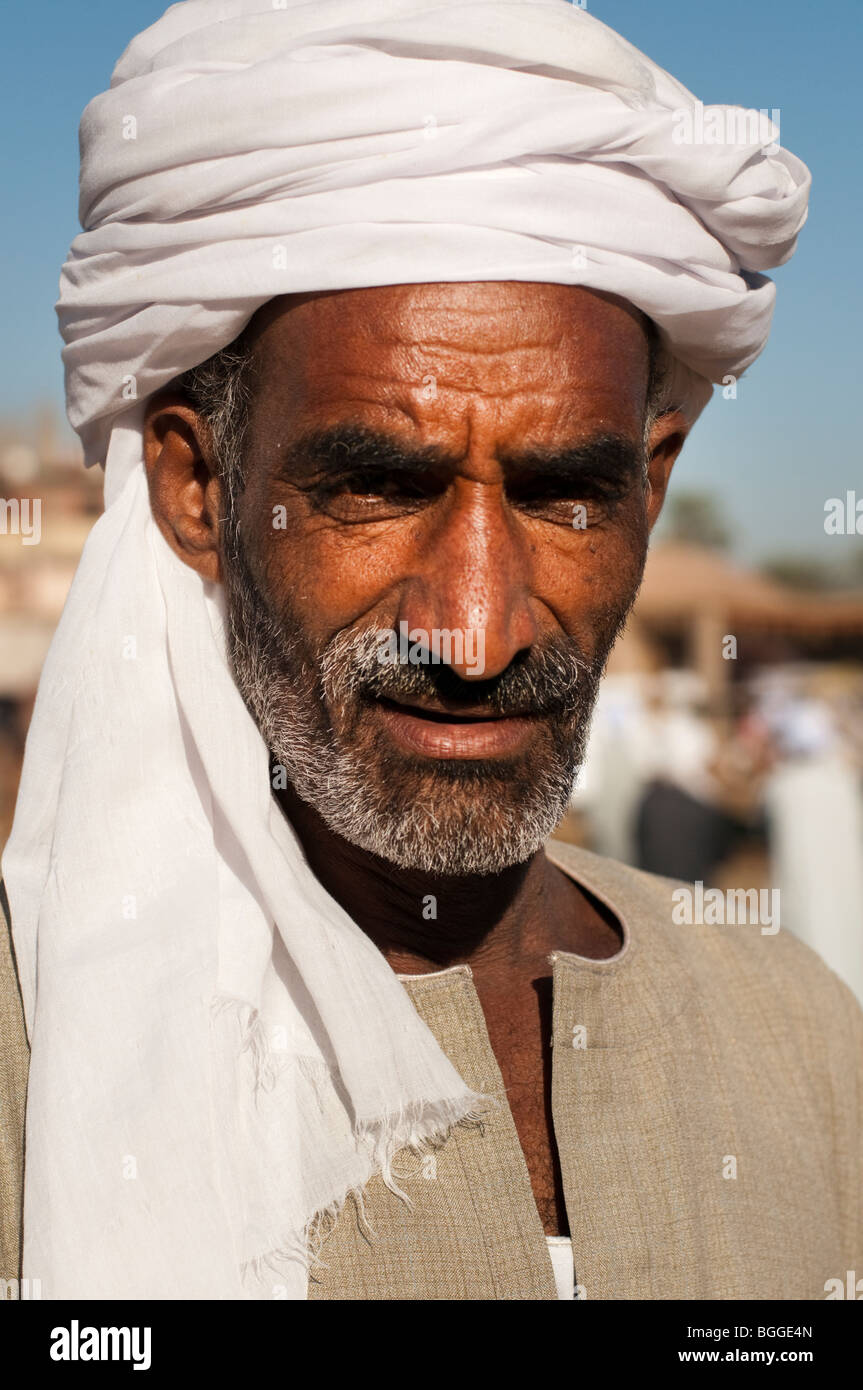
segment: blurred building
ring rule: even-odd
[[[22,425],[0,424],[0,719],[0,846],[5,842],[11,824],[25,734],[41,669],[88,533],[102,507],[102,471],[83,469],[79,449],[57,428],[55,415],[47,408]]]
[[[651,548],[640,596],[626,633],[613,652],[609,668],[610,675],[680,668],[696,672],[703,681],[707,700],[720,711],[728,706],[732,686],[759,668],[800,660],[835,662],[863,660],[863,591],[817,593],[780,584],[751,569],[738,565],[718,549],[671,542]]]

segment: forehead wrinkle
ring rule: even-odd
[[[518,403],[519,397],[532,407],[557,408],[561,401],[548,391],[547,373],[537,372],[526,382],[521,371],[497,367],[492,390],[487,382],[478,378],[478,371],[469,363],[442,362],[435,356],[427,361],[419,361],[396,370],[376,369],[368,365],[349,367],[343,372],[335,368],[307,376],[306,385],[311,403],[323,395],[328,399],[337,399],[339,404],[361,403],[371,408],[400,411],[415,421],[427,413],[422,408],[426,403],[420,394],[427,384],[426,378],[433,377],[437,397],[449,393],[482,397],[490,402]],[[439,402],[431,397],[427,403],[433,414]]]
[[[478,349],[472,347],[432,346],[415,344],[410,354],[406,379],[421,384],[429,374],[434,378],[438,390],[479,393],[491,399],[509,399],[521,395],[526,397],[535,395],[537,391],[548,392],[548,354],[545,348],[527,348],[521,345],[515,347]],[[561,384],[566,380],[566,373],[561,373]]]
[[[495,319],[491,325],[486,343],[471,342],[467,343],[458,341],[466,335],[443,334],[435,331],[428,333],[418,332],[415,325],[410,334],[394,335],[394,344],[404,348],[427,347],[456,352],[503,353],[517,351],[545,351],[567,335],[562,334],[555,338],[538,335],[506,341],[506,330],[512,324],[510,319]]]

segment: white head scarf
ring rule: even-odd
[[[64,338],[69,412],[91,462],[105,462],[107,509],[90,536],[43,674],[30,734],[14,828],[3,859],[32,1052],[25,1170],[24,1275],[41,1278],[45,1297],[305,1297],[309,1240],[322,1213],[333,1213],[401,1148],[443,1135],[478,1104],[416,1014],[384,958],[317,882],[270,793],[267,750],[233,683],[226,655],[221,597],[173,555],[152,522],[142,461],[141,414],[151,393],[233,340],[259,306],[281,293],[425,281],[520,280],[578,284],[620,294],[653,318],[674,361],[673,390],[692,421],[710,396],[710,382],[745,370],[765,344],[775,291],[761,271],[790,257],[805,214],[810,176],[764,120],[740,140],[694,144],[685,134],[699,104],[680,84],[587,13],[560,0],[313,0],[187,0],[134,40],[82,120],[81,224],[63,272],[59,313]]]

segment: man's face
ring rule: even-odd
[[[374,288],[272,301],[254,321],[255,392],[243,462],[245,485],[223,536],[222,567],[231,618],[231,654],[237,681],[276,759],[300,795],[346,840],[405,867],[446,874],[494,873],[533,854],[563,815],[583,751],[599,675],[640,583],[651,519],[642,448],[648,357],[646,334],[636,314],[615,300],[572,287],[515,283],[471,283]]]

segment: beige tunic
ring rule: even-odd
[[[824,1299],[826,1282],[863,1269],[863,1016],[850,991],[808,950],[786,932],[764,936],[757,925],[681,926],[672,921],[671,884],[568,846],[551,844],[549,857],[615,912],[624,927],[624,946],[610,961],[592,961],[562,951],[554,957],[553,1072],[552,1108],[579,1291],[586,1299]],[[410,1207],[374,1179],[366,1189],[364,1220],[351,1199],[325,1241],[308,1289],[312,1299],[555,1299],[553,1273],[527,1170],[470,971],[464,966],[402,981],[414,1003],[468,1084],[497,1096],[500,1104],[481,1127],[459,1126],[433,1156],[401,1155],[397,1167]],[[0,936],[0,1253],[7,1278],[17,1272],[20,1214],[21,1120],[26,1057],[19,998],[5,932]]]

